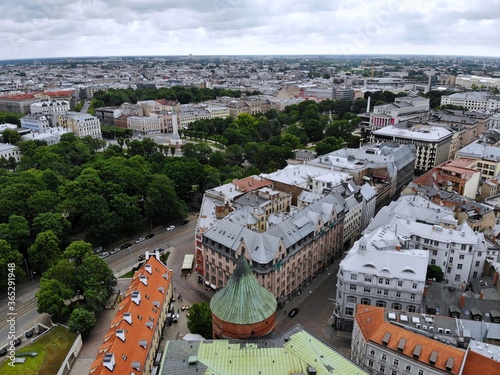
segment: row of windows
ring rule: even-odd
[[[386,365],[380,363],[379,368],[380,373],[386,373]],[[410,373],[412,368],[411,364],[406,364],[405,367],[405,371]],[[368,359],[368,364],[367,362],[368,367],[373,368],[374,368],[374,361],[370,359]],[[395,358],[393,362],[392,366],[399,367],[399,359]],[[391,375],[397,375],[400,373],[395,369],[391,370]],[[387,357],[386,354],[383,353],[381,357],[381,361],[386,361]],[[418,371],[418,375],[425,375],[425,373],[423,369],[419,369]],[[371,355],[374,356],[375,354],[374,350],[371,350]]]

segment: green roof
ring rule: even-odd
[[[314,368],[318,375],[338,374],[343,375],[365,375],[369,374],[351,360],[327,344],[299,325],[297,325],[277,338],[247,341],[243,340],[168,341],[165,348],[160,374],[165,375],[177,375],[250,374],[273,375],[307,374],[310,368]],[[199,362],[189,364],[187,359],[191,356],[196,356]]]
[[[265,320],[275,313],[277,306],[277,301],[272,293],[260,285],[251,270],[246,258],[242,255],[239,260],[236,268],[227,285],[213,296],[210,303],[210,307],[214,315],[225,322],[236,324],[248,324],[257,323]]]

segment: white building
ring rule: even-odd
[[[365,230],[365,233],[379,233],[381,228],[385,228],[388,234],[387,239],[392,239],[391,231],[397,232],[399,238],[404,238],[411,248],[424,250],[429,252],[428,260],[429,264],[438,266],[443,270],[446,282],[452,285],[463,286],[465,282],[481,276],[485,260],[487,255],[497,256],[497,251],[489,251],[483,233],[475,232],[465,222],[458,226],[451,209],[436,204],[421,195],[406,195],[380,210]],[[385,235],[380,239],[386,239]]]
[[[17,162],[19,162],[22,155],[20,149],[16,146],[10,144],[6,144],[0,143],[0,158],[4,158],[8,160],[12,157]]]
[[[136,116],[132,116],[127,118],[127,128],[132,130],[137,133],[146,134],[154,132],[166,132],[165,122],[162,116],[152,116],[148,117]]]
[[[488,87],[500,87],[500,79],[496,78],[480,76],[470,75],[459,75],[456,77],[455,84],[458,86],[462,86],[470,89],[474,85],[479,87],[483,86]]]
[[[429,99],[420,97],[414,97],[408,96],[406,97],[396,98],[396,102],[387,104],[375,106],[372,113],[370,115],[370,127],[372,131],[387,126],[396,124],[402,121],[420,117],[429,111]]]
[[[372,133],[372,139],[376,142],[386,142],[391,141],[402,144],[412,144],[416,146],[415,172],[425,172],[434,167],[448,160],[449,156],[452,137],[453,133],[442,127],[438,127],[423,125],[419,125],[409,128],[391,126],[387,126],[377,130]]]
[[[96,139],[102,139],[102,135],[100,125],[100,120],[96,117],[89,114],[76,112],[67,112],[67,120],[66,124],[67,128],[77,135],[78,137],[82,137],[89,136]]]
[[[465,107],[469,110],[490,111],[495,111],[500,109],[500,95],[492,95],[485,92],[465,92],[463,93],[456,93],[446,96],[441,96],[441,105],[452,105]]]
[[[387,228],[381,228],[363,237],[357,241],[340,264],[337,279],[337,296],[334,314],[336,327],[340,329],[352,329],[356,304],[370,305],[414,312],[420,312],[429,254],[425,251],[408,248],[408,243],[400,240],[396,233]]]
[[[29,115],[22,117],[20,121],[23,128],[26,128],[36,132],[42,133],[50,129],[50,124],[49,120],[46,115],[39,114],[37,115]]]
[[[42,114],[49,116],[55,113],[64,113],[70,110],[70,105],[68,101],[64,100],[58,100],[52,99],[50,100],[46,100],[34,103],[30,105],[30,111],[32,115]]]

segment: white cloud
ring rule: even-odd
[[[427,0],[397,1],[393,0],[353,0],[338,2],[329,1],[255,0],[119,0],[37,0],[25,1],[4,0],[0,5],[0,59],[63,56],[131,55],[240,54],[314,54],[369,53],[453,54],[457,55],[476,54],[494,56],[500,55],[500,31],[497,26],[500,16],[500,6],[497,1],[444,0],[431,2]]]

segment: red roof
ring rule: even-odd
[[[461,375],[475,375],[480,374],[484,375],[489,374],[496,374],[500,373],[500,363],[494,360],[473,351],[469,350],[467,354],[465,365]]]
[[[247,192],[262,188],[268,186],[272,185],[272,182],[269,180],[254,176],[250,176],[245,178],[233,181],[232,184],[233,184],[238,187],[239,191],[243,192]]]
[[[166,309],[170,300],[172,273],[161,261],[152,256],[145,263],[142,268],[135,273],[128,289],[124,294],[116,315],[112,321],[109,331],[105,334],[103,343],[100,347],[96,358],[90,368],[90,374],[127,374],[134,373],[138,375],[143,374],[147,357],[155,354],[156,347],[152,347],[152,342],[154,338],[158,339],[159,323],[161,310]]]

